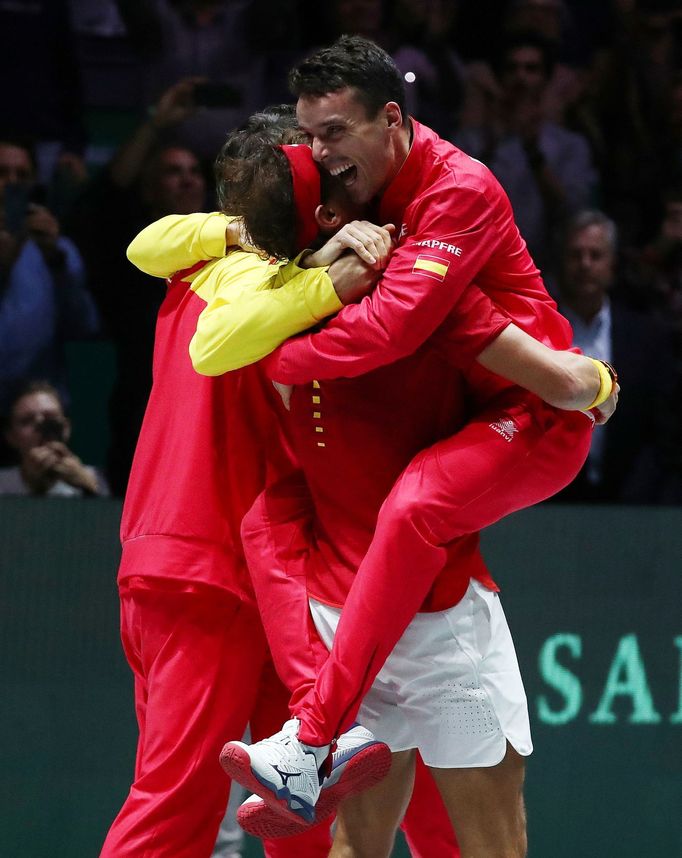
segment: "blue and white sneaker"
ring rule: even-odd
[[[330,746],[315,747],[299,742],[297,735],[300,724],[299,720],[294,718],[286,722],[281,731],[268,738],[251,745],[238,741],[230,741],[223,747],[220,757],[221,766],[231,778],[261,797],[273,811],[299,825],[315,822],[315,805],[319,796],[321,778],[320,769],[329,756]]]
[[[248,833],[258,837],[271,839],[295,835],[308,828],[329,819],[343,800],[380,782],[388,773],[391,763],[391,753],[387,745],[376,740],[370,731],[359,725],[355,725],[339,737],[336,748],[332,755],[331,768],[328,776],[324,778],[315,808],[314,821],[302,826],[300,816],[293,820],[285,816],[259,793],[251,796],[240,806],[237,816],[240,826]]]

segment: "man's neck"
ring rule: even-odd
[[[407,124],[401,128],[395,140],[394,147],[393,169],[388,179],[387,186],[391,184],[402,168],[409,154],[413,141],[414,134],[413,130],[412,121],[408,119]],[[381,193],[387,189],[385,187]]]

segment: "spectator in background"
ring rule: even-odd
[[[661,212],[654,237],[642,250],[633,249],[630,254],[629,265],[628,297],[631,302],[650,311],[672,334],[674,358],[670,371],[675,380],[675,391],[671,400],[673,414],[664,457],[664,482],[661,498],[662,502],[682,504],[682,182],[672,184],[661,196]]]
[[[616,277],[617,231],[614,222],[600,211],[583,211],[574,217],[567,227],[561,265],[559,308],[573,326],[574,336],[573,344],[588,354],[616,365],[624,392],[616,419],[603,426],[596,426],[587,462],[574,482],[557,496],[557,500],[646,503],[659,501],[663,471],[663,457],[668,446],[671,427],[669,415],[674,383],[670,339],[666,331],[652,318],[629,309],[617,301],[618,287]]]
[[[504,32],[507,38],[531,32],[543,38],[551,48],[555,59],[551,73],[543,92],[543,112],[546,118],[563,125],[569,124],[571,116],[588,83],[590,66],[596,50],[602,45],[610,20],[610,11],[607,4],[566,2],[566,0],[510,0],[504,19]]]
[[[643,248],[630,250],[628,287],[627,296],[630,302],[639,308],[652,312],[665,324],[672,328],[674,337],[677,368],[678,374],[682,374],[682,182],[671,184],[660,196],[660,212],[652,239]]]
[[[185,214],[205,210],[207,190],[205,176],[198,155],[185,147],[164,143],[164,134],[196,111],[193,99],[194,81],[180,81],[164,93],[150,117],[140,125],[118,151],[111,162],[91,184],[77,209],[72,228],[86,259],[92,284],[108,334],[116,348],[117,374],[110,403],[111,444],[108,456],[107,475],[113,494],[124,495],[135,446],[151,387],[153,344],[157,313],[165,294],[164,282],[148,276],[130,266],[125,255],[127,246],[143,227],[167,214]]]
[[[118,9],[143,66],[143,80],[147,87],[144,98],[146,104],[153,104],[167,88],[179,80],[194,77],[215,87],[208,93],[203,92],[199,99],[204,109],[189,113],[173,127],[174,140],[212,161],[222,145],[227,130],[239,124],[265,103],[268,97],[266,87],[269,51],[292,40],[296,8],[292,0],[135,0],[117,0]]]
[[[76,454],[68,447],[71,427],[58,392],[52,385],[43,381],[35,381],[26,385],[10,405],[5,430],[5,438],[18,457],[18,466],[0,469],[0,494],[71,497],[101,496],[107,494],[106,484],[96,470],[83,464]]]
[[[546,118],[542,108],[544,92],[552,73],[554,61],[551,46],[541,37],[532,33],[518,34],[508,41],[500,57],[496,77],[471,79],[469,94],[455,142],[468,153],[486,163],[493,171],[510,198],[516,221],[537,265],[542,269],[550,263],[557,235],[570,214],[589,204],[598,182],[587,140],[581,135],[566,129]]]
[[[595,150],[599,149],[604,206],[618,222],[624,245],[640,245],[650,238],[650,226],[658,214],[660,196],[670,182],[671,172],[680,167],[681,137],[680,107],[682,96],[676,89],[682,67],[682,8],[678,0],[640,0],[612,4],[615,11],[610,46],[596,65],[589,109],[593,116],[592,124],[601,138]]]
[[[60,223],[47,207],[34,202],[38,194],[35,165],[31,149],[22,142],[4,139],[0,136],[0,411],[5,410],[14,396],[18,385],[28,378],[47,378],[59,391],[61,396],[68,400],[64,344],[67,340],[91,337],[99,331],[99,320],[94,300],[86,288],[85,268],[79,252],[70,240],[62,236]]]

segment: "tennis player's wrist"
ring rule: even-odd
[[[600,380],[600,387],[593,402],[584,410],[588,411],[604,403],[610,396],[617,381],[617,374],[614,368],[606,361],[590,358],[598,371]]]

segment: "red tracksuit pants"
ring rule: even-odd
[[[121,632],[125,653],[134,674],[136,711],[139,733],[134,779],[130,792],[110,829],[102,849],[101,858],[210,858],[227,802],[230,784],[217,760],[226,738],[241,736],[249,722],[254,740],[273,734],[287,717],[288,692],[274,673],[256,609],[213,587],[201,593],[158,589],[122,591],[121,595]],[[268,858],[325,858],[331,843],[328,827],[320,826],[295,837],[263,843]]]
[[[301,720],[299,739],[313,745],[327,744],[353,720],[363,698],[386,659],[423,602],[444,565],[447,544],[464,535],[476,532],[509,514],[550,497],[574,479],[588,455],[593,423],[586,414],[552,409],[533,396],[512,391],[489,404],[459,432],[420,453],[403,472],[380,510],[375,536],[349,591],[332,649],[314,677],[301,675],[289,709]],[[285,500],[261,495],[243,523],[242,534],[262,616],[278,672],[285,670],[300,629],[292,628],[286,651],[280,652],[277,639],[283,627],[278,598],[297,568],[294,552],[305,553],[305,529],[301,523],[282,521],[280,535],[274,536],[273,521]],[[272,551],[275,540],[280,544],[279,557]],[[313,647],[322,647],[309,632]]]

